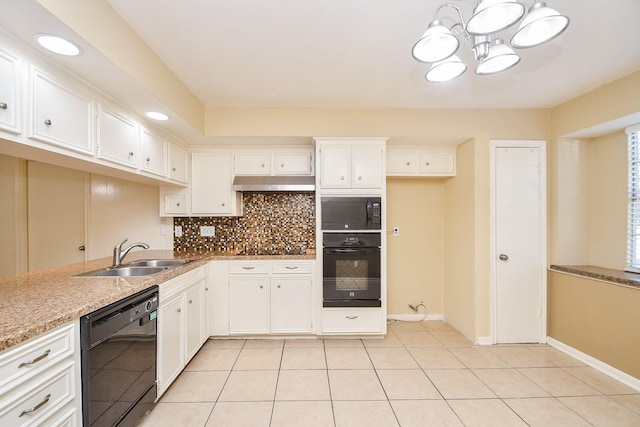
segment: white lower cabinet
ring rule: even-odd
[[[79,358],[80,352],[78,322],[73,322],[0,353],[0,426],[53,425],[81,426],[81,392]]]
[[[351,334],[356,333],[384,333],[384,318],[381,308],[324,308],[322,311],[322,332],[325,333]]]
[[[312,294],[313,260],[299,260],[295,261],[277,260],[257,261],[253,260],[213,261],[211,266],[213,289],[211,296],[212,314],[210,326],[212,335],[223,336],[229,335],[308,334],[312,333]]]
[[[205,295],[208,290],[208,279],[205,265],[161,284],[159,294],[158,325],[158,356],[157,360],[158,388],[158,398],[163,394],[205,342],[208,336],[206,313],[208,305]]]

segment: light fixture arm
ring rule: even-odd
[[[437,8],[434,15],[434,21],[443,22],[439,18],[438,14],[442,8],[446,7],[450,7],[456,10],[460,19],[460,23],[455,23],[448,29],[452,30],[459,25],[463,30],[462,34],[465,39],[469,38],[469,35],[466,30],[466,22],[462,13],[459,7],[451,3],[444,3]]]

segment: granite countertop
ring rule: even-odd
[[[640,289],[640,274],[627,272],[620,270],[606,268],[594,266],[582,265],[573,265],[569,266],[565,265],[550,265],[549,270],[572,274],[585,277]]]
[[[125,259],[125,263],[138,259],[158,258],[162,259],[177,258],[188,258],[194,261],[157,275],[144,277],[71,277],[77,274],[106,267],[112,264],[110,257],[23,274],[0,278],[0,351],[37,336],[109,304],[148,288],[157,285],[203,265],[212,260],[270,260],[315,259],[315,250],[303,255],[237,255],[233,252],[176,253],[169,251],[142,250],[133,252]]]

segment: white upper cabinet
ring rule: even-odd
[[[76,152],[93,155],[92,121],[93,107],[93,101],[71,89],[34,67],[31,73],[31,83],[32,103],[30,137],[37,140],[63,147]]]
[[[308,149],[296,150],[276,150],[274,153],[274,171],[275,175],[313,175],[313,152],[312,147]]]
[[[234,175],[313,175],[313,147],[297,147],[295,148],[275,148],[271,150],[239,149],[234,152]]]
[[[387,147],[386,176],[455,176],[456,172],[456,164],[455,147]]]
[[[0,130],[2,130],[17,134],[21,132],[20,120],[19,89],[19,59],[0,49]]]
[[[241,211],[238,194],[231,189],[232,183],[232,170],[233,156],[231,152],[194,152],[192,158],[191,171],[192,175],[191,186],[191,214],[196,215],[238,215]]]
[[[271,153],[268,151],[239,151],[234,153],[234,175],[271,175]]]
[[[382,189],[385,182],[385,146],[386,138],[316,138],[316,148],[319,158],[320,188],[325,189]]]
[[[161,137],[142,127],[140,130],[140,170],[164,177],[167,177],[167,141]]]
[[[169,143],[169,178],[175,181],[184,183],[188,183],[188,159],[186,151],[181,147],[175,144]]]
[[[97,157],[114,163],[132,168],[137,168],[139,155],[138,140],[138,127],[135,123],[119,114],[112,111],[102,105],[98,105],[98,110],[97,151]]]

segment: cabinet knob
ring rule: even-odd
[[[176,206],[179,207],[180,205],[179,201],[177,204],[176,202]]]
[[[134,154],[132,151],[128,153],[129,156],[133,156]]]
[[[358,178],[358,180],[362,180],[362,176],[358,176],[357,180]]]
[[[345,178],[346,177],[342,176],[341,175],[340,180],[344,180]]]
[[[8,105],[6,103],[2,102],[0,102],[0,109],[6,110],[8,107]]]
[[[263,285],[258,286],[261,288],[259,289],[263,289]]]
[[[174,171],[175,173],[176,169],[175,166],[174,168],[173,166],[172,171]]]
[[[50,119],[46,119],[44,122],[44,123],[46,126],[50,126],[52,125],[52,121]]]
[[[180,313],[181,312],[181,308],[177,308],[177,312]]]
[[[430,165],[430,162],[426,162],[425,165],[428,166]]]
[[[204,290],[207,291],[210,289],[207,287],[205,287]]]
[[[277,288],[280,289],[281,287],[281,285],[277,285]]]
[[[226,206],[224,202],[220,205],[223,207],[225,207]]]
[[[280,164],[281,169],[282,168],[286,167],[285,166],[284,163]]]
[[[147,157],[146,160],[146,162],[150,162],[150,157]]]
[[[410,162],[406,162],[406,165],[409,166],[410,166]]]
[[[262,168],[265,168],[266,165],[263,163],[261,165]]]
[[[190,299],[187,301],[191,304],[192,303],[192,299]]]

